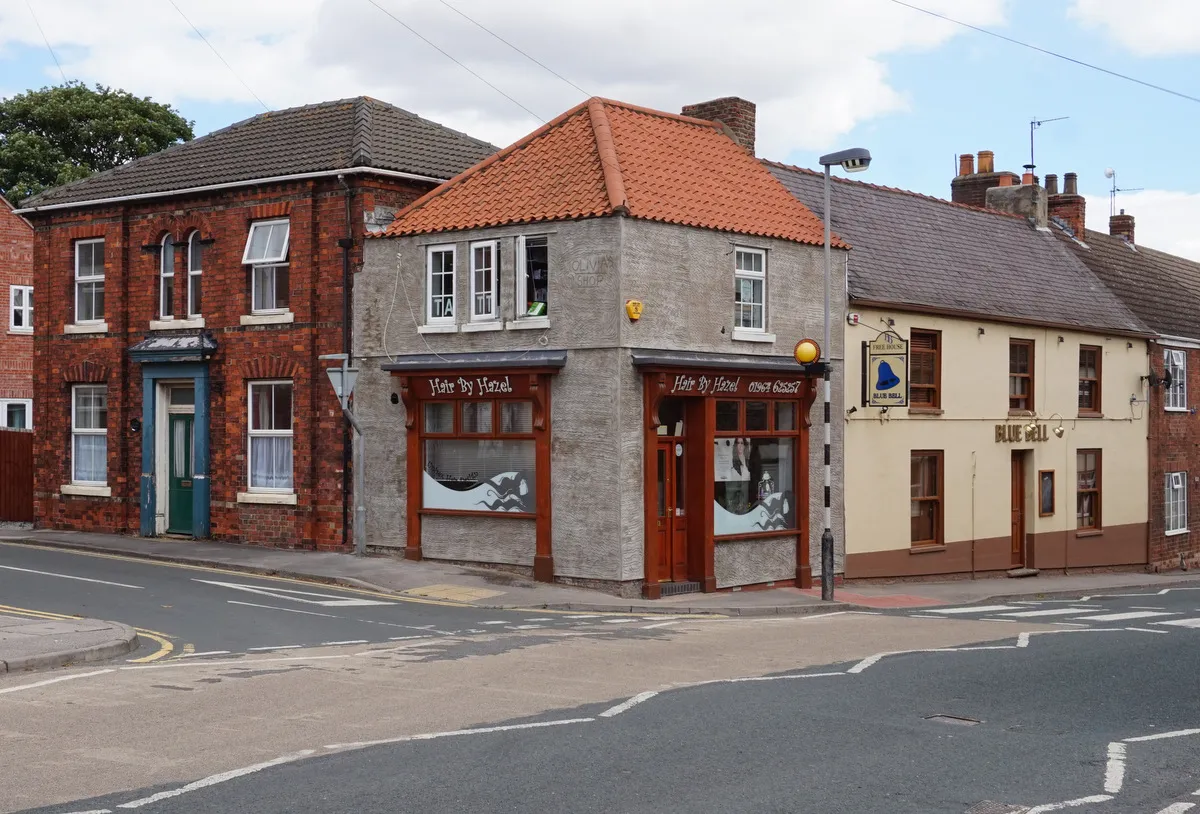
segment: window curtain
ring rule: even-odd
[[[76,435],[74,441],[74,480],[81,482],[93,482],[102,483],[106,482],[106,470],[107,440],[106,435]]]
[[[289,437],[251,437],[251,488],[293,489],[293,439]]]

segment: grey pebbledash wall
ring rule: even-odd
[[[401,354],[472,352],[550,348],[569,350],[567,366],[552,380],[552,530],[555,573],[558,577],[629,583],[643,579],[643,398],[641,377],[630,361],[630,349],[639,347],[734,354],[786,356],[801,337],[821,338],[823,330],[823,259],[821,247],[626,218],[614,217],[367,241],[363,267],[354,280],[354,339],[360,374],[354,400],[368,437],[365,467],[369,545],[403,547],[406,527],[404,405],[390,403],[398,387],[379,364]],[[457,291],[461,302],[469,290],[469,243],[478,240],[499,240],[502,323],[513,321],[515,236],[548,235],[551,274],[548,329],[423,334],[426,248],[432,245],[457,245]],[[430,518],[424,523],[423,548],[428,557],[528,566],[533,557],[533,523],[503,518]],[[765,249],[768,257],[768,330],[775,342],[733,341],[733,246]],[[716,578],[721,587],[794,577],[794,557],[786,561],[787,544],[772,540],[716,544]],[[820,393],[811,413],[809,518],[814,574],[819,574],[822,519],[822,406]],[[842,408],[838,366],[833,387],[833,508],[838,570],[842,562]],[[832,356],[840,361],[845,297],[845,251],[834,252]],[[635,324],[625,317],[624,301],[637,298],[644,303],[643,317]],[[460,329],[470,316],[459,314]]]

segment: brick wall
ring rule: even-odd
[[[33,341],[31,335],[10,331],[10,285],[33,285],[32,249],[33,245],[33,231],[29,224],[19,216],[12,214],[12,207],[0,196],[0,399],[29,399],[33,397],[32,362]]]
[[[131,420],[142,416],[142,370],[128,358],[127,348],[151,334],[178,335],[176,331],[151,332],[149,323],[159,317],[159,254],[143,250],[169,233],[182,245],[194,229],[213,242],[205,249],[203,268],[203,328],[219,346],[210,363],[210,411],[211,537],[289,547],[334,548],[343,545],[343,473],[345,422],[318,355],[342,352],[342,252],[337,243],[346,234],[346,196],[336,179],[329,178],[99,208],[35,213],[34,277],[41,295],[34,339],[35,377],[35,512],[38,526],[138,533],[142,436],[131,429]],[[247,381],[264,377],[293,380],[295,506],[237,503],[248,481]],[[291,324],[241,326],[239,318],[250,313],[250,271],[240,263],[251,220],[285,216],[290,219],[289,277]],[[108,498],[62,495],[59,488],[70,481],[71,386],[91,381],[108,385]],[[63,328],[74,321],[74,244],[89,237],[105,238],[105,334],[66,335]],[[365,210],[403,206],[425,192],[429,186],[385,178],[347,176],[352,189],[353,271],[360,265]],[[186,313],[186,251],[176,250],[175,315]]]
[[[1200,479],[1200,417],[1200,413],[1186,412],[1168,412],[1164,410],[1165,387],[1150,388],[1150,409],[1149,564],[1155,570],[1168,570],[1178,568],[1183,564],[1190,568],[1200,567]],[[1166,535],[1166,501],[1165,478],[1168,472],[1188,472],[1189,533]],[[1187,394],[1189,407],[1196,405],[1200,395],[1200,350],[1187,350]],[[1163,348],[1152,342],[1150,360],[1152,369],[1160,377],[1164,375]]]

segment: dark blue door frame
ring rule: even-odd
[[[164,363],[142,363],[142,469],[140,481],[140,536],[157,536],[156,441],[158,399],[157,384],[159,380],[193,380],[195,390],[194,437],[195,449],[193,487],[193,537],[202,538],[210,537],[210,490],[209,467],[210,450],[209,415],[209,365],[205,363]]]

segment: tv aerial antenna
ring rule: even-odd
[[[1117,188],[1116,171],[1111,167],[1105,169],[1104,174],[1106,178],[1111,179],[1110,200],[1110,217],[1117,214],[1116,200],[1119,192],[1130,192],[1143,191],[1144,188]]]
[[[1062,117],[1058,117],[1040,120],[1036,119],[1032,119],[1030,123],[1030,162],[1025,168],[1032,174],[1035,167],[1034,150],[1034,138],[1036,129],[1046,123],[1065,120],[1070,118],[1068,115]]]

